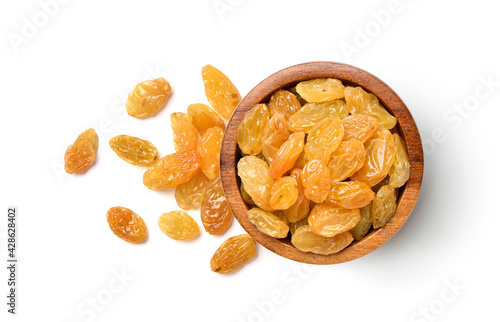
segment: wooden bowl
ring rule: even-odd
[[[261,82],[246,95],[235,110],[228,124],[224,137],[221,150],[220,169],[222,186],[232,212],[244,229],[259,243],[268,249],[281,256],[300,262],[315,264],[331,264],[345,262],[358,258],[371,252],[389,240],[401,227],[409,216],[417,200],[423,175],[423,151],[421,141],[417,127],[407,107],[393,90],[378,78],[358,68],[340,63],[328,62],[310,62],[289,67],[277,72]],[[336,78],[342,81],[344,85],[359,86],[377,96],[381,104],[393,115],[398,119],[397,129],[407,145],[411,167],[410,179],[400,190],[396,212],[383,228],[376,230],[371,230],[362,240],[354,242],[349,246],[338,253],[329,255],[321,255],[300,251],[291,244],[290,236],[284,239],[276,239],[262,233],[248,220],[247,215],[248,206],[242,199],[239,188],[240,180],[237,174],[237,163],[241,157],[241,153],[237,144],[237,130],[246,112],[257,104],[267,102],[272,94],[277,90],[290,88],[301,81],[311,79],[328,77]]]

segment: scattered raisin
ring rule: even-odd
[[[158,152],[155,146],[151,142],[139,138],[126,135],[119,135],[112,138],[109,142],[111,149],[122,159],[129,163],[134,165],[145,166],[149,166],[153,164],[156,160]]]
[[[169,237],[176,240],[185,240],[193,238],[199,234],[199,229],[198,225],[194,219],[186,213],[182,211],[173,211],[171,212],[165,213],[159,218],[158,223],[160,230]]]
[[[74,143],[67,148],[64,158],[65,163],[64,168],[67,173],[72,174],[84,172],[86,170],[92,165],[95,159],[98,146],[98,138],[97,133],[92,128],[85,131],[78,136]]]
[[[213,256],[210,262],[210,266],[212,271],[222,274],[230,273],[240,268],[245,264],[256,256],[257,250],[255,243],[252,237],[247,234],[243,234],[241,235],[235,236],[228,239],[222,243]]]
[[[127,113],[131,116],[141,119],[154,115],[163,107],[167,98],[171,91],[170,85],[164,78],[157,78],[159,79],[149,80],[139,83],[129,95],[126,104]]]
[[[113,207],[108,210],[107,215],[107,221],[112,232],[118,237],[130,243],[135,243],[135,244],[144,242],[147,238],[148,234],[147,228],[142,218],[131,210],[124,207]]]

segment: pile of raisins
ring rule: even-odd
[[[367,92],[360,87],[344,86],[340,80],[330,78],[303,81],[291,88],[274,92],[267,103],[258,104],[247,112],[238,129],[237,143],[243,155],[238,164],[238,174],[241,180],[241,196],[251,209],[247,213],[248,219],[261,232],[274,238],[284,238],[291,234],[291,242],[300,251],[326,255],[337,253],[356,240],[361,240],[370,230],[382,228],[395,213],[398,190],[409,179],[410,167],[407,150],[395,127],[397,119],[387,112],[374,94]]]
[[[376,229],[383,227],[395,212],[398,189],[407,182],[410,172],[408,156],[404,142],[395,130],[397,120],[382,107],[375,96],[358,87],[346,87],[338,80],[330,78],[304,81],[289,89],[276,91],[267,103],[258,104],[247,112],[238,130],[237,141],[243,156],[238,163],[238,174],[241,178],[240,195],[250,207],[247,218],[263,233],[276,238],[284,238],[291,234],[292,244],[301,251],[326,255],[338,252],[346,247],[355,239],[361,240],[372,227]],[[233,216],[223,192],[219,175],[220,149],[227,121],[241,100],[239,92],[226,75],[208,64],[202,70],[205,93],[210,106],[198,103],[189,105],[187,113],[177,112],[170,115],[175,153],[159,158],[157,148],[149,141],[126,135],[115,136],[109,142],[111,149],[122,159],[131,164],[147,167],[143,177],[143,184],[151,190],[175,188],[175,200],[182,210],[200,208],[200,216],[205,231],[213,235],[224,233],[231,225]],[[151,117],[163,108],[171,91],[170,84],[162,78],[139,83],[129,95],[125,108],[130,116],[137,118]],[[217,249],[210,262],[212,271],[224,274],[235,271],[257,255],[255,241],[246,233],[228,239]],[[107,214],[108,225],[116,236],[130,243],[141,243],[147,239],[148,231],[143,219],[132,210],[122,207],[112,207]],[[67,150],[65,156],[65,170],[69,173],[82,173],[93,164],[97,152],[98,136],[92,128],[81,134]],[[184,211],[176,210],[162,214],[158,221],[159,229],[173,240],[184,240],[195,238],[200,232],[197,222]]]
[[[220,151],[227,120],[241,100],[239,92],[226,75],[214,67],[207,64],[201,71],[207,99],[212,107],[204,104],[190,104],[186,113],[179,112],[171,114],[170,119],[173,132],[173,144],[176,152],[158,159],[158,152],[155,146],[149,141],[126,135],[119,135],[112,138],[109,143],[111,148],[120,158],[133,165],[148,167],[143,176],[143,184],[151,190],[175,188],[175,198],[178,205],[182,210],[201,208],[200,212],[201,220],[205,230],[212,235],[224,233],[231,225],[233,216],[223,192],[219,176]],[[125,108],[130,116],[141,119],[153,116],[163,108],[171,91],[170,84],[162,78],[139,83],[129,95]],[[254,240],[246,233],[228,239],[220,246],[211,259],[210,266],[214,272],[224,274],[236,270],[256,256],[257,248]],[[122,207],[112,207],[107,213],[107,221],[112,232],[118,237],[130,243],[142,243],[147,239],[148,231],[144,220],[132,210]],[[97,152],[98,138],[94,129],[89,129],[80,135],[73,145],[69,146],[65,155],[65,168],[68,173],[82,173],[93,164]],[[195,220],[184,211],[177,210],[162,214],[157,222],[160,230],[172,239],[185,240],[193,238],[201,232]]]

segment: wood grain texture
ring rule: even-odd
[[[386,242],[398,231],[408,218],[417,200],[423,176],[423,151],[420,136],[416,125],[407,107],[393,90],[378,78],[363,70],[349,65],[331,62],[311,62],[297,65],[284,69],[268,77],[251,90],[243,99],[233,114],[228,124],[223,141],[221,151],[220,169],[222,185],[230,207],[233,213],[244,229],[260,244],[279,255],[300,262],[315,264],[331,264],[345,262],[358,258],[371,252]],[[253,224],[249,222],[246,215],[248,207],[242,200],[239,188],[240,180],[237,174],[237,163],[242,156],[237,145],[237,129],[247,111],[257,104],[267,102],[274,91],[291,87],[303,80],[331,77],[341,80],[345,85],[358,86],[376,95],[383,106],[398,119],[398,130],[407,145],[411,167],[411,175],[407,183],[401,188],[396,213],[383,228],[371,231],[367,236],[360,241],[355,242],[337,254],[327,255],[321,255],[301,252],[291,245],[290,238],[282,239],[276,239],[259,232]]]

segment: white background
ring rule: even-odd
[[[498,321],[499,280],[499,202],[498,139],[500,91],[500,60],[498,7],[490,0],[462,1],[401,0],[329,1],[202,0],[180,1],[69,1],[2,1],[0,8],[0,86],[1,92],[0,229],[0,308],[2,321],[306,321]],[[223,239],[244,232],[236,221],[222,237],[204,234],[189,243],[170,240],[158,229],[157,218],[163,213],[177,208],[171,191],[153,192],[142,186],[142,169],[123,162],[112,152],[107,143],[112,136],[125,133],[153,141],[163,156],[173,151],[169,115],[197,102],[206,103],[200,69],[210,63],[228,75],[243,95],[265,77],[289,65],[320,60],[343,62],[365,69],[388,83],[400,96],[412,112],[425,145],[425,173],[420,198],[407,223],[389,242],[365,257],[344,264],[325,266],[308,266],[284,259],[259,246],[257,258],[235,274],[222,276],[209,271],[209,260]],[[129,117],[123,109],[126,96],[138,82],[162,76],[170,82],[174,91],[165,109],[152,119],[140,120]],[[66,175],[61,168],[66,147],[85,129],[92,127],[98,130],[100,142],[96,164],[83,175]],[[129,207],[143,217],[151,235],[145,244],[131,246],[110,233],[105,217],[108,208],[119,205]],[[18,315],[7,314],[6,226],[8,206],[18,207]],[[190,214],[200,223],[197,210]]]

